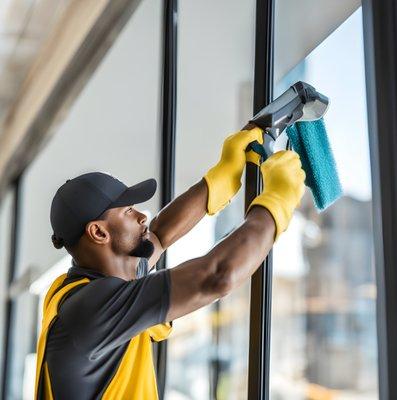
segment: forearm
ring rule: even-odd
[[[273,245],[275,232],[275,223],[273,217],[267,209],[259,206],[255,206],[249,211],[244,222],[234,231],[215,246],[208,255],[212,258],[216,260],[217,269],[219,270],[219,275],[223,276],[227,275],[230,282],[230,291],[239,286],[253,274],[266,257]]]
[[[191,187],[185,192],[176,198],[160,211],[150,223],[149,230],[155,233],[162,245],[163,249],[167,248],[191,230],[206,214],[206,209],[208,194],[208,189],[204,179],[201,180]]]

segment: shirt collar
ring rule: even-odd
[[[82,276],[90,279],[94,279],[104,277],[106,277],[106,275],[99,271],[89,268],[82,266],[77,265],[74,259],[72,259],[72,267],[69,269],[67,274],[68,278],[73,278]],[[147,275],[149,271],[147,259],[141,258],[137,269],[137,273],[141,274],[141,276],[137,276],[137,278],[142,277]],[[144,268],[144,271],[141,272],[139,267],[141,264]]]
[[[83,277],[87,277],[90,279],[94,279],[99,278],[107,276],[101,272],[95,270],[91,268],[89,268],[82,266],[77,265],[73,258],[72,260],[72,266],[68,271],[67,276],[71,278],[83,276]]]

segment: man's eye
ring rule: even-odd
[[[130,212],[132,209],[132,207],[129,207],[127,210],[127,212]]]

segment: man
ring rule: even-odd
[[[298,206],[304,191],[304,175],[298,155],[292,151],[281,151],[273,155],[260,165],[264,183],[264,191],[253,200],[241,225],[203,256],[187,261],[172,269],[148,273],[165,250],[194,227],[206,214],[213,215],[225,207],[240,188],[242,174],[247,161],[259,164],[259,156],[252,152],[246,152],[247,145],[256,140],[263,144],[262,129],[256,128],[235,133],[225,140],[220,160],[201,180],[161,210],[147,227],[147,217],[134,206],[151,198],[157,189],[155,179],[148,179],[129,188],[112,176],[98,172],[84,174],[68,181],[57,190],[51,205],[52,240],[56,248],[64,246],[73,258],[73,266],[53,283],[44,302],[43,322],[37,353],[36,398],[63,400],[94,399],[158,399],[156,381],[152,358],[151,342],[165,339],[172,329],[169,322],[211,303],[227,294],[245,282],[255,271],[267,255],[274,242],[287,227],[294,209]]]

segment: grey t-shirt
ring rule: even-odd
[[[63,285],[85,277],[89,278],[90,282],[71,290],[59,306],[58,317],[53,324],[48,335],[45,357],[48,364],[50,377],[54,398],[58,400],[69,399],[100,399],[118,366],[131,338],[150,327],[165,322],[170,300],[170,275],[167,269],[149,273],[147,259],[141,259],[137,272],[137,279],[128,281],[112,276],[106,276],[99,272],[73,264]]]

